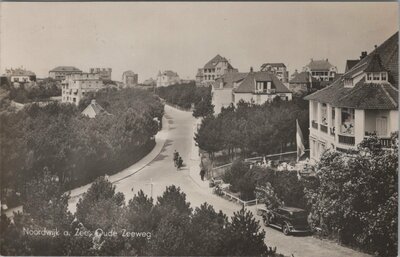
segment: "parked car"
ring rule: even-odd
[[[292,207],[280,207],[275,210],[268,210],[262,214],[264,225],[267,226],[275,227],[282,230],[282,232],[286,235],[293,233],[310,233],[311,231],[310,227],[307,220],[307,212],[303,209]]]

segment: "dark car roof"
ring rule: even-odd
[[[294,207],[285,207],[287,206],[278,208],[279,209],[291,212],[305,212],[305,210],[303,209],[298,208]]]

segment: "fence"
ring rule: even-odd
[[[257,201],[256,199],[247,201],[241,200],[240,198],[225,191],[222,191],[222,194],[227,197],[232,201],[235,201],[243,206],[243,207],[248,206],[254,205],[258,202]]]
[[[211,169],[211,178],[220,178],[224,175],[226,171],[230,169],[232,165],[232,163],[228,163],[230,164],[226,164],[221,166],[215,167]]]
[[[275,160],[279,159],[280,162],[285,162],[293,160],[293,158],[297,156],[297,151],[292,151],[290,152],[282,153],[267,155],[265,157],[266,161]],[[224,175],[226,171],[230,169],[232,165],[232,163],[231,163],[220,166],[212,168],[210,172],[212,174],[210,174],[212,178],[220,178]],[[263,161],[264,157],[265,156],[261,156],[257,157],[247,158],[244,161],[248,163],[261,162]],[[306,149],[305,152],[309,152],[309,149]]]

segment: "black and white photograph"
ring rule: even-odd
[[[2,1],[0,7],[0,256],[253,256],[276,257],[398,257],[399,31],[399,2],[239,2],[148,2],[140,1],[32,2]]]

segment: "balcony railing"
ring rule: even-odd
[[[320,129],[322,132],[327,133],[328,131],[328,127],[326,125],[320,124]]]
[[[390,138],[379,138],[380,144],[381,144],[383,148],[391,148],[392,143],[392,139]]]
[[[256,90],[256,93],[263,93],[270,94],[274,94],[276,93],[276,89],[264,89],[260,90]]]
[[[313,120],[312,122],[312,126],[314,129],[318,129],[318,123],[317,122]]]
[[[379,143],[380,143],[383,148],[391,148],[392,144],[392,139],[389,137],[380,137],[378,136]],[[375,136],[377,134],[374,132],[365,132],[365,138],[367,138],[371,136]]]
[[[355,145],[355,137],[353,136],[342,135],[338,135],[339,143],[340,143],[348,145]]]

